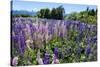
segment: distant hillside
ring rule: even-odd
[[[14,10],[13,9],[12,14],[19,14],[17,15],[22,14],[26,14],[31,16],[35,16],[37,13],[38,12],[31,11],[19,10]]]

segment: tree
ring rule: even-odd
[[[38,12],[37,16],[40,18],[45,18],[49,19],[50,17],[50,10],[47,8],[43,9],[42,9],[39,11]]]
[[[73,12],[69,15],[68,16],[67,20],[77,20],[78,17],[76,16],[79,15],[75,12]]]
[[[39,10],[37,16],[40,18],[44,18],[45,9],[41,9],[40,12]]]
[[[51,12],[51,19],[57,19],[57,12],[55,8],[53,8]]]
[[[55,19],[60,19],[61,21],[64,17],[65,10],[64,9],[62,6],[58,6],[60,7],[54,8],[50,11],[51,10],[47,8],[43,9],[40,9],[42,10],[38,11],[38,15],[36,15],[40,18]]]
[[[61,19],[61,21],[64,17],[65,11],[63,7],[62,6],[58,6],[60,7],[56,8],[58,15],[57,13],[58,17],[57,19]]]
[[[93,9],[89,10],[88,14],[92,16],[95,16],[95,12],[97,12]]]
[[[88,12],[89,11],[89,7],[87,7],[86,11]]]
[[[44,17],[45,18],[49,19],[50,17],[50,11],[47,7],[45,10]]]

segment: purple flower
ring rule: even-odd
[[[93,43],[97,43],[97,36],[95,36],[91,39]]]
[[[11,37],[12,41],[16,42],[17,44],[18,42],[18,35],[12,35]]]
[[[60,38],[63,38],[63,33],[61,31],[59,34]]]
[[[44,57],[43,62],[45,64],[50,64],[50,54],[46,52]]]
[[[21,35],[20,38],[20,47],[21,55],[23,55],[26,45],[25,41],[25,37]]]
[[[15,66],[17,66],[18,62],[18,57],[14,57],[12,61],[12,65]]]
[[[91,47],[89,45],[86,49],[86,55],[88,56],[91,52]]]
[[[57,58],[58,56],[58,48],[56,46],[54,49],[54,53]]]

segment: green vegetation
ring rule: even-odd
[[[75,20],[80,21],[86,23],[93,24],[97,24],[97,8],[96,10],[92,9],[91,8],[90,10],[88,6],[87,9],[84,11],[78,12],[80,13],[74,12],[73,12],[64,18],[67,20]]]
[[[12,17],[33,17],[27,14],[12,14]]]

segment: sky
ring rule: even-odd
[[[95,5],[85,5],[75,4],[61,3],[55,3],[45,2],[41,2],[27,1],[13,1],[12,6],[12,10],[21,10],[32,11],[36,12],[43,8],[49,8],[51,10],[53,8],[55,8],[61,5],[64,7],[66,15],[67,14],[68,14],[72,12],[78,12],[83,11],[87,9],[88,6],[90,10],[91,9],[95,9],[96,11],[97,6]]]

